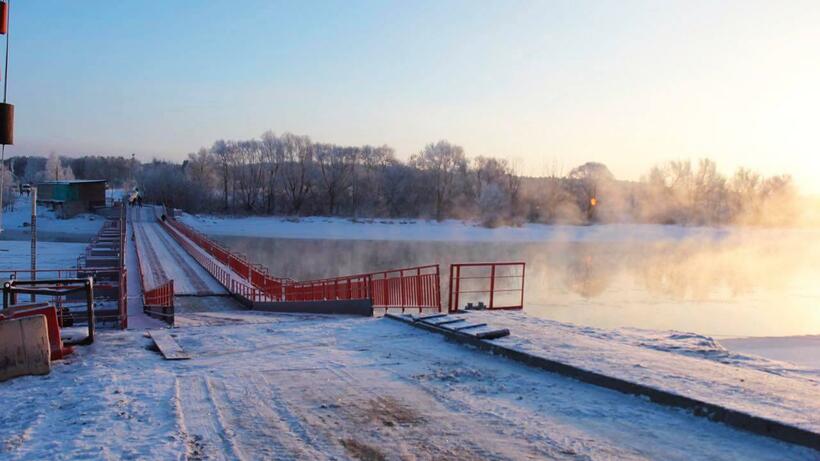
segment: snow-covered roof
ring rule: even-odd
[[[98,180],[67,180],[51,181],[47,181],[39,182],[38,185],[43,184],[59,184],[66,185],[75,184],[98,183],[104,183],[108,181],[104,179],[100,179]]]

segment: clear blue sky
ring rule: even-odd
[[[444,138],[464,146],[469,155],[495,155],[514,159],[524,173],[536,175],[569,168],[586,161],[604,161],[618,177],[634,179],[658,161],[709,156],[726,172],[743,163],[766,174],[792,173],[805,189],[820,193],[820,136],[816,136],[820,108],[820,1],[760,2],[501,1],[305,2],[248,1],[12,0],[12,59],[9,100],[17,106],[16,153],[116,154],[178,159],[218,138],[250,138],[268,129],[306,134],[317,140],[348,144],[390,144],[403,159],[429,142]]]

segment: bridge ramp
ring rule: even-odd
[[[149,206],[131,208],[131,216],[134,226],[135,238],[140,254],[140,262],[145,279],[145,287],[156,287],[169,280],[174,280],[175,295],[187,295],[208,296],[228,294],[225,288],[192,258],[162,227],[157,221],[154,207]]]

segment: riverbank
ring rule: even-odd
[[[729,238],[773,239],[797,236],[817,236],[820,229],[808,228],[709,227],[651,224],[602,224],[586,226],[556,225],[526,223],[518,227],[505,226],[493,228],[484,227],[477,222],[453,220],[440,221],[416,219],[352,219],[332,217],[312,217],[242,216],[194,215],[183,213],[179,220],[209,235],[294,239],[413,241],[474,242],[617,242],[673,241],[688,240],[717,241]]]

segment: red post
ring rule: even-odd
[[[492,309],[494,305],[494,297],[495,277],[495,273],[496,265],[492,263],[491,267],[490,286],[489,304],[489,308]]]
[[[525,272],[525,263],[522,263],[521,268],[522,266],[521,283],[520,306],[523,310],[524,303],[523,305],[524,299],[524,292]]]
[[[417,267],[416,273],[417,271],[416,278],[416,303],[419,308],[419,313],[423,312],[422,311],[423,298],[422,295],[422,282],[421,269]]]
[[[454,269],[454,265],[451,264],[449,272],[448,295],[448,312],[452,312],[453,298]]]
[[[454,298],[454,304],[455,304],[453,312],[457,311],[459,309],[460,287],[460,272],[461,266],[457,264],[456,268],[455,283],[456,284]]]

